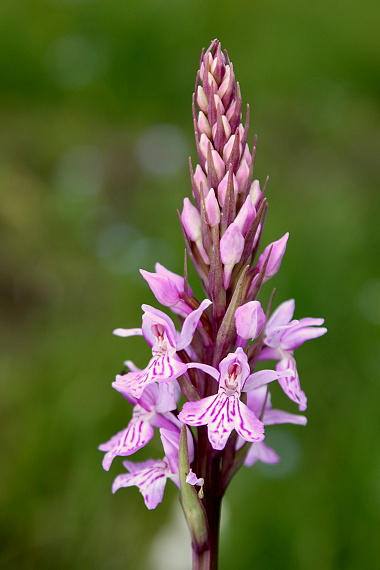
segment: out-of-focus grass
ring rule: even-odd
[[[380,321],[378,159],[380,147],[378,10],[371,1],[309,4],[298,1],[238,2],[97,2],[90,0],[2,0],[0,7],[1,148],[0,169],[2,356],[1,426],[2,460],[0,494],[2,503],[1,566],[5,568],[144,568],[154,536],[166,525],[177,492],[168,486],[164,503],[149,513],[135,488],[110,495],[111,480],[122,469],[116,459],[110,473],[103,472],[97,445],[127,424],[130,409],[109,385],[127,357],[143,365],[149,353],[138,339],[119,340],[110,334],[116,326],[139,326],[141,302],[155,302],[137,271],[142,266],[151,271],[156,260],[180,273],[183,251],[176,211],[190,191],[186,165],[187,153],[194,155],[190,102],[200,49],[217,35],[231,55],[245,100],[252,106],[252,130],[259,135],[256,176],[270,176],[266,243],[290,230],[291,238],[281,272],[274,280],[278,301],[296,297],[296,316],[325,316],[330,335],[301,348],[298,357],[301,380],[309,399],[308,426],[266,430],[284,459],[278,467],[243,469],[232,484],[227,497],[228,518],[222,537],[222,568],[299,569],[304,570],[374,568],[380,565],[378,546],[380,500],[379,419],[379,331]],[[184,156],[165,146],[152,173],[142,159],[148,145],[151,163],[157,153],[150,127],[168,122]],[[158,441],[140,455],[161,456]],[[276,392],[274,404],[293,407]]]

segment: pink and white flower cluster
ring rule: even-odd
[[[170,477],[178,486],[178,458],[179,436],[182,425],[194,427],[207,426],[209,444],[214,451],[223,451],[230,438],[237,450],[246,442],[252,443],[245,459],[246,466],[258,460],[271,463],[279,460],[278,456],[264,444],[264,425],[287,423],[306,424],[306,417],[271,409],[268,385],[277,380],[284,391],[302,410],[306,409],[306,398],[301,388],[293,354],[295,349],[309,339],[318,337],[326,332],[321,319],[291,320],[294,310],[294,300],[283,303],[267,321],[259,300],[250,301],[238,307],[234,315],[237,347],[220,361],[217,368],[196,359],[199,345],[191,346],[196,335],[206,334],[200,320],[203,314],[209,321],[211,316],[206,315],[212,302],[205,298],[196,310],[180,310],[184,318],[181,332],[177,331],[172,320],[164,312],[143,304],[142,328],[116,329],[113,334],[123,337],[142,335],[152,349],[152,356],[145,369],[140,370],[130,361],[126,362],[131,371],[122,375],[117,375],[113,385],[133,406],[132,417],[127,427],[99,447],[105,454],[102,466],[108,471],[115,456],[130,456],[145,446],[153,437],[155,428],[159,429],[165,455],[163,459],[134,463],[128,460],[123,463],[130,474],[117,476],[113,486],[113,491],[125,486],[138,485],[148,508],[155,508],[162,499],[166,480]],[[158,265],[156,273],[142,272],[156,297],[165,306],[170,306],[175,313],[183,302],[184,279]],[[261,337],[261,348],[257,360],[277,360],[276,369],[252,372],[248,356],[252,342]],[[197,399],[185,402],[180,410],[179,402],[181,394],[178,377],[193,386]],[[193,461],[196,441],[189,431],[188,438],[190,445],[189,454]],[[198,385],[191,374],[192,369],[198,371]],[[248,396],[245,403],[241,397],[245,392]],[[200,397],[205,393],[212,391],[211,395]],[[239,437],[231,438],[233,431]]]
[[[232,64],[216,39],[203,55],[197,78],[193,112],[199,162],[191,174],[194,203],[185,198],[181,222],[188,253],[202,282],[206,297],[200,303],[189,286],[186,269],[181,277],[157,263],[154,272],[140,270],[157,301],[175,314],[180,325],[178,329],[168,314],[149,305],[143,305],[142,328],[116,329],[113,333],[121,337],[141,335],[151,348],[152,356],[144,369],[139,369],[130,361],[126,362],[130,372],[116,376],[113,386],[133,406],[132,417],[127,426],[98,448],[104,452],[103,467],[108,471],[116,456],[129,457],[147,445],[158,429],[163,447],[163,458],[138,462],[125,460],[123,464],[128,472],[117,476],[113,485],[113,493],[121,487],[138,486],[147,507],[152,510],[161,502],[167,478],[180,487],[180,433],[186,431],[188,468],[186,484],[205,487],[201,500],[206,514],[211,513],[213,498],[222,496],[232,476],[244,462],[248,467],[258,461],[273,463],[279,461],[278,455],[264,443],[266,425],[287,423],[306,425],[306,417],[272,408],[270,386],[277,383],[302,412],[306,410],[307,400],[301,386],[293,351],[306,341],[323,335],[326,331],[320,318],[293,319],[295,300],[284,301],[270,316],[271,302],[265,310],[257,298],[261,286],[275,276],[280,268],[288,240],[288,233],[259,252],[267,205],[265,196],[257,180],[252,181],[255,147],[251,151],[247,142],[249,120],[242,124],[240,89],[235,80]],[[273,368],[256,369],[261,361],[274,361]]]

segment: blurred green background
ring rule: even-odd
[[[243,468],[232,483],[225,502],[220,569],[365,569],[379,567],[380,457],[379,395],[380,260],[379,252],[380,48],[378,28],[380,5],[372,1],[242,0],[238,2],[197,0],[2,0],[0,4],[0,215],[1,223],[0,262],[2,333],[0,420],[2,452],[0,479],[1,515],[1,568],[61,568],[182,570],[189,566],[190,546],[179,521],[176,489],[169,481],[163,504],[148,513],[136,488],[111,494],[112,479],[123,469],[117,458],[109,474],[103,471],[97,445],[127,425],[131,409],[110,384],[127,357],[143,367],[149,352],[140,339],[118,339],[110,333],[116,327],[140,326],[141,302],[156,303],[137,268],[152,270],[155,260],[180,273],[184,249],[176,211],[190,190],[186,157],[195,154],[190,102],[201,49],[217,36],[228,50],[246,103],[251,103],[251,134],[259,134],[255,175],[262,180],[270,174],[265,244],[290,231],[290,241],[280,274],[272,280],[277,289],[276,303],[295,296],[297,317],[325,316],[329,334],[300,348],[297,360],[303,387],[309,398],[308,427],[284,426],[267,428],[268,439],[284,459],[278,466]],[[295,412],[296,408],[276,391],[273,402]],[[140,457],[161,455],[157,440]]]

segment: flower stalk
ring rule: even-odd
[[[223,52],[219,41],[215,39],[201,57],[192,106],[198,162],[194,168],[190,159],[190,172],[193,200],[185,198],[180,218],[186,249],[203,285],[205,297],[201,302],[195,298],[188,280],[186,255],[183,277],[157,263],[154,272],[140,270],[159,304],[179,317],[180,331],[166,313],[151,306],[143,305],[142,328],[114,330],[121,337],[142,336],[152,349],[152,357],[145,368],[140,369],[131,361],[127,361],[129,372],[116,376],[113,386],[133,407],[133,416],[127,427],[99,447],[105,453],[103,467],[108,470],[116,456],[130,456],[147,444],[153,436],[155,428],[159,430],[164,454],[163,458],[141,462],[123,461],[127,472],[117,476],[113,485],[113,492],[123,487],[138,486],[148,509],[154,509],[162,500],[167,479],[171,479],[179,489],[180,500],[190,532],[193,556],[193,570],[216,570],[218,565],[219,530],[222,499],[232,478],[243,465],[250,467],[258,461],[273,464],[281,460],[276,452],[265,444],[265,426],[284,423],[307,424],[305,416],[272,408],[270,385],[277,382],[291,401],[305,412],[307,405],[306,395],[301,388],[294,352],[305,341],[325,334],[322,318],[293,319],[295,300],[285,301],[270,315],[274,292],[265,312],[257,298],[262,286],[279,272],[286,248],[289,234],[266,246],[258,257],[267,209],[267,202],[258,180],[253,180],[256,140],[251,150],[248,143],[249,107],[243,125],[241,93],[227,52]],[[258,370],[257,365],[263,361],[274,366]]]

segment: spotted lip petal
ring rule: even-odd
[[[121,392],[126,389],[130,391],[133,396],[139,400],[145,388],[150,384],[154,382],[168,382],[179,377],[186,372],[187,366],[175,355],[164,354],[163,356],[154,356],[150,361],[145,369],[138,372],[131,372],[124,375],[118,375],[112,385],[116,389]]]
[[[136,464],[126,461],[123,462],[124,466],[131,472],[128,474],[121,474],[115,478],[112,488],[113,494],[119,489],[123,487],[137,486],[143,496],[145,504],[149,510],[155,509],[158,504],[162,502],[165,487],[167,479],[171,474],[167,459],[157,461],[151,460],[147,462]]]
[[[185,348],[190,344],[203,311],[212,303],[206,298],[201,304],[186,317],[180,334],[176,331],[172,320],[164,313],[148,305],[141,305],[144,311],[142,329],[143,336],[152,347],[153,356],[144,370],[134,370],[126,374],[117,376],[112,386],[126,396],[130,395],[137,399],[141,398],[145,388],[154,382],[168,382],[176,379],[187,371],[187,365],[181,361],[176,352]],[[174,397],[174,392],[170,395]]]
[[[146,505],[149,510],[154,509],[162,500],[167,479],[170,478],[179,488],[178,463],[178,456],[180,436],[180,430],[175,428],[170,430],[160,429],[161,440],[165,451],[165,457],[161,460],[154,460],[150,459],[144,462],[137,463],[129,461],[124,461],[123,465],[130,472],[127,474],[122,474],[116,477],[113,484],[112,491],[114,493],[119,489],[123,487],[137,486],[142,494]],[[190,461],[192,461],[194,456],[194,450],[193,441],[190,432],[188,434],[188,448]]]
[[[109,470],[113,460],[117,456],[129,456],[145,446],[152,438],[154,434],[154,429],[149,422],[142,419],[137,419],[130,422],[127,428],[123,430],[114,436],[106,443],[98,447],[102,451],[107,451],[103,459],[103,468],[107,471]]]
[[[219,392],[216,396],[211,396],[195,402],[189,402],[185,403],[182,410],[179,415],[179,419],[185,423],[192,426],[208,425],[208,433],[210,442],[213,448],[217,450],[222,450],[225,446],[229,436],[234,428],[246,441],[261,441],[264,437],[263,433],[264,431],[262,422],[247,407],[236,395],[228,396],[224,390]]]

